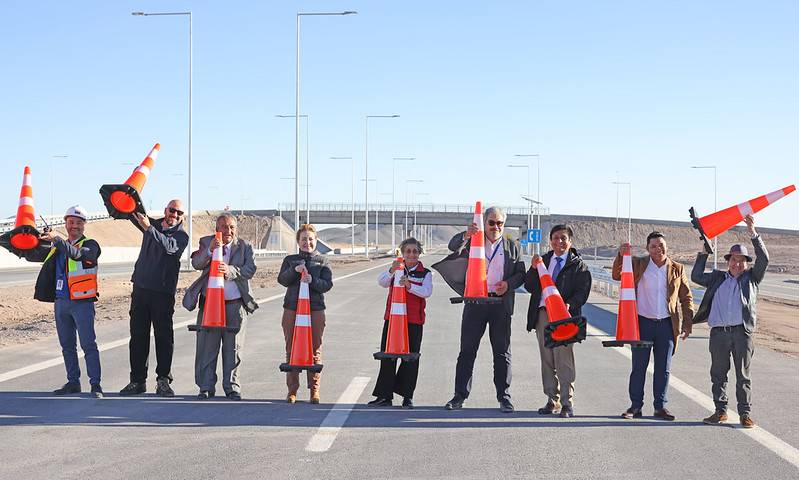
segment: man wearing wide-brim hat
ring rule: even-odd
[[[731,356],[736,372],[736,391],[737,407],[741,425],[747,429],[755,426],[751,416],[751,393],[750,364],[754,352],[753,333],[756,326],[756,302],[759,285],[762,281],[769,261],[768,253],[762,239],[755,230],[753,217],[749,214],[744,220],[750,233],[755,255],[754,266],[750,267],[752,260],[746,245],[734,244],[724,258],[729,264],[726,272],[716,270],[704,273],[708,252],[699,253],[692,271],[692,281],[707,288],[696,315],[693,323],[707,321],[710,328],[709,348],[711,355],[711,367],[710,372],[716,412],[702,421],[707,424],[721,424],[727,421],[727,398],[726,388]]]

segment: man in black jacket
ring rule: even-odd
[[[444,407],[449,410],[460,409],[471,391],[474,364],[481,339],[487,326],[493,353],[494,377],[497,398],[502,412],[509,413],[514,411],[509,392],[511,380],[511,353],[510,349],[511,319],[514,309],[515,289],[522,285],[524,278],[524,267],[518,243],[502,235],[506,217],[505,213],[497,207],[491,207],[486,210],[483,228],[485,233],[485,252],[489,295],[502,297],[502,303],[484,304],[466,303],[463,310],[461,328],[460,351],[456,366],[455,395]],[[453,289],[462,293],[464,286],[454,279],[446,265],[442,269],[442,264],[461,265],[463,270],[468,262],[471,236],[478,231],[478,226],[473,222],[465,232],[456,234],[449,242],[449,249],[454,253],[434,266]]]
[[[537,269],[532,265],[525,276],[524,287],[531,294],[527,318],[527,331],[536,330],[540,354],[543,389],[548,399],[546,405],[537,411],[541,414],[551,414],[560,412],[560,416],[566,418],[573,416],[573,408],[572,401],[576,374],[574,361],[573,344],[551,348],[545,347],[545,329],[549,319],[543,302],[540,281]],[[554,225],[549,234],[551,250],[542,256],[542,260],[553,280],[571,315],[580,316],[582,307],[586,302],[590,293],[592,280],[590,273],[578,252],[572,247],[573,231],[569,225]]]
[[[182,201],[174,199],[165,207],[163,219],[154,219],[136,212],[131,221],[143,234],[142,244],[132,277],[133,288],[130,311],[130,383],[120,391],[120,395],[132,395],[144,393],[146,389],[151,325],[154,333],[157,363],[156,369],[157,381],[156,394],[167,397],[175,396],[170,384],[172,380],[171,367],[174,345],[173,318],[177,280],[180,267],[180,257],[190,241],[182,226],[183,210]]]

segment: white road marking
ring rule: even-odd
[[[0,374],[0,383],[10,380],[32,373],[63,364],[63,357],[56,357],[6,372]],[[98,345],[98,351],[102,352],[111,349],[128,344],[130,339],[129,335],[127,338],[121,339],[100,345]],[[333,280],[338,281],[379,268],[383,268],[391,264],[389,263],[382,264],[335,278]],[[195,319],[191,319],[173,324],[173,331],[195,323]],[[284,297],[284,294],[279,294],[263,299],[256,300],[257,304],[261,304],[276,300]],[[78,348],[78,358],[82,358],[85,354]]]
[[[766,430],[758,426],[752,429],[738,428],[735,429],[748,436],[791,464],[799,469],[799,450]],[[702,407],[711,412],[715,412],[715,405],[712,398],[672,374],[669,377],[669,385]],[[605,332],[588,324],[587,330],[589,334],[595,336],[608,336]],[[626,346],[622,348],[611,348],[628,359],[632,358],[630,347]],[[739,417],[736,412],[728,411],[728,415],[730,424],[739,424]],[[655,372],[651,363],[647,369],[650,374]]]
[[[309,441],[306,447],[306,451],[313,452],[324,452],[330,449],[339,432],[346,421],[364,389],[370,380],[370,377],[354,377],[346,389],[341,395],[320,426],[316,433]]]

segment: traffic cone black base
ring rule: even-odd
[[[545,347],[550,348],[569,345],[569,344],[582,342],[586,337],[587,321],[584,316],[566,318],[558,321],[546,323],[545,332]]]
[[[649,348],[653,347],[653,341],[634,341],[612,340],[607,341],[602,341],[603,347],[621,347],[628,344],[631,348]]]
[[[25,257],[33,251],[41,249],[49,250],[52,245],[39,240],[39,233],[37,229],[28,225],[22,225],[10,231],[0,235],[0,245],[18,257],[22,258]]]
[[[194,324],[188,326],[188,330],[193,332],[206,331],[220,330],[224,330],[228,332],[234,332],[234,333],[238,331],[238,329],[230,327],[207,327],[200,325]]]
[[[502,302],[502,297],[489,297],[482,298],[460,297],[451,297],[449,301],[453,304],[463,303],[470,304],[497,304]]]
[[[700,235],[700,239],[704,242],[706,252],[710,254],[715,253],[711,245],[708,240],[703,228],[695,211],[694,207],[690,207],[689,212],[690,217],[692,226],[699,231]]]
[[[318,364],[310,365],[306,366],[292,365],[288,363],[282,363],[279,367],[280,372],[284,372],[301,371],[306,370],[310,372],[316,373],[321,372],[323,368],[323,364]]]
[[[147,215],[144,206],[140,198],[139,192],[129,184],[107,184],[101,186],[99,192],[110,217],[117,219],[128,219],[132,218],[132,213],[136,212]]]
[[[405,361],[418,361],[420,357],[420,352],[413,352],[406,354],[391,354],[380,351],[373,354],[373,358],[377,360],[384,360],[399,359]]]

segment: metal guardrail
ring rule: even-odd
[[[49,226],[54,227],[63,225],[66,223],[62,215],[49,215],[43,217]],[[0,233],[4,233],[13,229],[17,220],[14,216],[6,219],[0,220]],[[107,219],[112,218],[105,212],[101,213],[92,213],[87,215],[87,222]],[[37,217],[36,222],[37,229],[43,229],[44,223],[41,219],[41,217]]]
[[[589,266],[588,268],[592,276],[593,283],[593,287],[606,296],[618,299],[618,292],[620,288],[620,282],[612,279],[611,274],[609,271],[603,268],[594,266]],[[705,292],[705,288],[691,288],[694,302],[697,306],[701,301]]]
[[[255,258],[270,258],[283,257],[287,255],[287,251],[283,250],[277,250],[257,249],[253,249],[253,253]]]
[[[391,212],[393,210],[400,212],[409,211],[441,213],[458,213],[469,214],[473,213],[474,208],[474,204],[446,204],[418,203],[412,204],[398,203],[395,205],[392,203],[369,203],[369,211]],[[325,211],[348,212],[353,210],[353,203],[310,203],[310,211]],[[499,205],[507,214],[520,215],[528,215],[530,212],[530,208],[525,206],[507,206]],[[549,207],[535,207],[531,210],[533,215],[549,215]],[[278,210],[283,211],[294,211],[294,203],[278,203]],[[364,211],[366,206],[364,203],[356,203],[354,206],[355,211]],[[306,205],[300,205],[300,211],[306,210]]]

